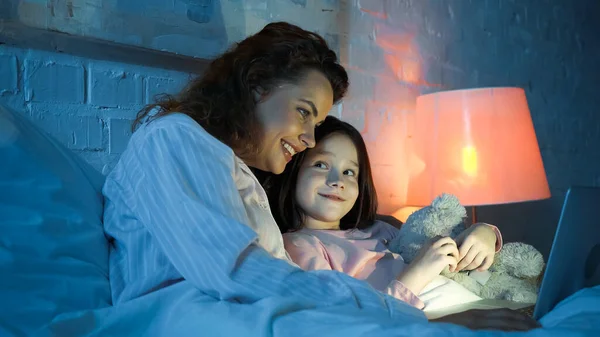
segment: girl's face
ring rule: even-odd
[[[258,120],[262,130],[262,135],[258,154],[252,158],[245,158],[246,164],[261,170],[277,174],[282,173],[286,165],[292,158],[296,154],[314,146],[315,142],[314,137],[315,127],[324,120],[333,104],[333,93],[330,83],[324,75],[317,71],[309,71],[299,83],[293,84],[285,84],[273,90],[267,95],[262,97],[257,93],[259,101],[256,110]]]
[[[305,220],[304,227],[314,229],[339,229],[340,220],[352,209],[358,197],[359,191],[358,181],[359,167],[357,149],[349,137],[340,133],[333,133],[322,140],[314,148],[309,150],[299,170],[295,197],[300,209],[305,213]]]

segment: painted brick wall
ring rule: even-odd
[[[89,38],[94,38],[159,50],[165,50],[179,54],[203,58],[210,58],[225,50],[230,44],[241,39],[272,21],[280,20],[289,21],[324,32],[331,30],[329,25],[336,24],[338,1],[334,0],[109,0],[98,1],[80,0],[59,1],[47,0],[1,0],[0,5],[0,19],[7,18],[30,27],[46,29]]]
[[[403,205],[403,191],[407,176],[402,162],[407,114],[414,110],[415,99],[419,94],[448,89],[490,86],[520,86],[526,90],[553,197],[546,201],[480,208],[480,219],[500,225],[506,239],[531,242],[546,254],[549,250],[565,191],[571,184],[600,185],[600,154],[596,149],[600,142],[598,64],[600,45],[594,34],[600,30],[592,14],[599,12],[598,2],[593,0],[564,1],[560,0],[351,0],[299,1],[295,0],[243,1],[224,0],[211,4],[220,9],[221,17],[229,41],[254,32],[270,21],[286,20],[320,32],[338,49],[352,81],[349,97],[334,113],[361,129],[371,152],[383,212],[390,212]],[[106,174],[127,142],[129,124],[137,109],[156,92],[177,90],[188,75],[155,69],[92,61],[64,55],[0,47],[0,101],[19,107],[43,128],[54,135]],[[210,44],[202,48],[217,48]]]
[[[0,101],[30,116],[35,123],[79,154],[101,172],[107,175],[128,143],[131,122],[137,112],[158,93],[176,93],[187,81],[189,74],[133,65],[98,61],[56,53],[9,47],[0,44]],[[0,7],[0,21],[5,16],[34,27],[51,29],[72,34],[141,46],[201,57],[207,57],[222,52],[227,45],[257,31],[271,21],[288,21],[319,32],[326,37],[334,49],[339,49],[337,35],[328,34],[335,29],[338,1],[323,1],[258,0],[248,1],[184,0],[162,1],[120,0],[109,1],[101,8],[82,1],[73,1],[69,4],[31,0],[5,0]]]
[[[62,54],[0,46],[0,102],[6,104],[27,115],[40,127],[87,160],[100,172],[108,173],[126,146],[130,133],[131,122],[141,107],[152,100],[155,95],[162,93],[177,93],[189,79],[188,74],[145,67],[90,60]]]
[[[553,197],[544,201],[480,208],[479,219],[498,224],[509,241],[517,240],[532,243],[544,253],[549,251],[565,192],[570,185],[600,186],[600,117],[598,113],[600,101],[598,76],[600,72],[600,42],[597,38],[600,25],[594,17],[600,10],[600,2],[592,0],[571,1],[551,0],[401,0],[397,1],[357,0],[350,7],[342,30],[348,37],[346,55],[352,81],[350,97],[345,101],[342,116],[363,130],[372,156],[378,191],[383,202],[382,210],[389,212],[402,205],[408,170],[403,164],[407,116],[414,108],[416,95],[442,90],[492,86],[518,86],[525,89]]]

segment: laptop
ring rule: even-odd
[[[490,309],[507,308],[531,314],[534,319],[538,320],[551,310],[560,302],[583,288],[600,285],[600,188],[582,187],[572,187],[567,192],[558,225],[538,296],[537,303],[533,304],[490,299],[484,299],[432,311],[426,312],[427,318],[432,319],[451,314],[473,309]]]

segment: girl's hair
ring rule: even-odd
[[[332,116],[328,116],[322,124],[316,128],[315,137],[317,144],[329,135],[340,134],[347,136],[353,143],[357,150],[359,169],[358,183],[359,193],[357,200],[351,210],[340,220],[340,229],[363,229],[372,225],[375,220],[378,206],[376,192],[373,181],[367,149],[363,139],[359,131],[351,125]],[[285,171],[280,175],[273,175],[263,176],[263,184],[266,188],[274,218],[278,224],[282,233],[303,229],[305,215],[295,199],[299,171],[309,150],[294,156],[292,161],[286,167]]]
[[[211,62],[206,71],[200,76],[189,83],[185,89],[176,96],[164,95],[155,103],[147,105],[137,115],[132,127],[133,131],[145,121],[175,112],[183,113],[194,119],[209,133],[235,150],[238,157],[257,153],[259,144],[255,141],[260,138],[261,131],[255,116],[256,101],[254,93],[258,90],[266,94],[282,83],[298,83],[309,70],[319,71],[327,78],[332,87],[334,104],[341,100],[346,93],[349,84],[346,71],[338,62],[335,52],[331,50],[321,36],[285,22],[267,24],[262,30],[234,45],[226,52]],[[157,114],[150,113],[157,107]]]

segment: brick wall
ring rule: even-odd
[[[94,166],[99,172],[108,173],[126,146],[130,133],[131,122],[141,107],[152,100],[155,95],[162,93],[176,93],[187,81],[189,74],[153,68],[90,60],[62,54],[0,46],[0,102],[6,104],[27,115],[41,128],[58,139],[70,149],[79,154]]]
[[[600,13],[600,2],[592,0],[569,1],[553,0],[433,0],[409,1],[357,0],[350,6],[343,30],[348,36],[347,59],[352,81],[350,96],[344,103],[342,116],[363,130],[370,151],[383,211],[390,212],[403,204],[408,168],[404,166],[407,113],[414,111],[415,97],[419,94],[451,89],[494,86],[517,86],[525,89],[553,197],[544,201],[479,208],[479,218],[499,225],[508,241],[528,241],[545,253],[549,252],[566,190],[571,185],[600,186],[600,117],[598,113],[600,102],[598,75],[600,70],[600,43],[597,37],[600,25],[594,16]]]
[[[127,64],[98,61],[56,53],[10,47],[0,44],[0,101],[30,116],[37,125],[57,138],[103,173],[108,173],[127,144],[131,122],[137,112],[158,93],[176,93],[187,81],[189,74]],[[222,52],[227,45],[257,31],[272,21],[288,21],[320,32],[328,39],[334,49],[339,49],[337,35],[328,34],[335,29],[338,1],[292,1],[287,0],[251,1],[164,1],[118,0],[101,8],[79,0],[70,2],[71,6],[60,3],[42,3],[32,0],[8,0],[2,5],[8,5],[9,11],[0,13],[0,21],[6,16],[29,26],[162,50],[200,57],[207,57]]]
[[[349,71],[352,84],[348,99],[333,113],[352,123],[363,132],[371,154],[383,212],[390,212],[403,205],[403,192],[407,176],[403,164],[406,117],[414,108],[415,99],[419,94],[448,89],[490,86],[517,86],[525,88],[553,196],[550,200],[512,205],[481,207],[479,218],[499,225],[508,241],[529,241],[545,253],[549,251],[565,191],[571,184],[600,185],[600,123],[597,111],[600,101],[598,75],[600,44],[595,35],[600,29],[593,15],[599,12],[598,2],[593,0],[352,0],[304,1],[280,0],[235,2],[222,0],[221,19],[229,38],[234,39],[254,32],[270,21],[285,20],[319,31],[339,50],[340,56]],[[155,92],[178,90],[188,75],[157,69],[94,61],[63,55],[0,46],[0,101],[19,108],[45,129],[106,174],[126,144],[130,121],[142,104],[149,101]]]
[[[330,31],[336,24],[337,10],[340,2],[336,0],[158,0],[120,0],[102,1],[101,6],[87,0],[51,1],[29,0],[3,0],[0,4],[0,18],[18,22],[31,27],[137,46],[157,50],[165,50],[179,54],[203,58],[211,58],[223,51],[231,43],[241,39],[272,21],[290,21],[312,29],[324,32]]]

